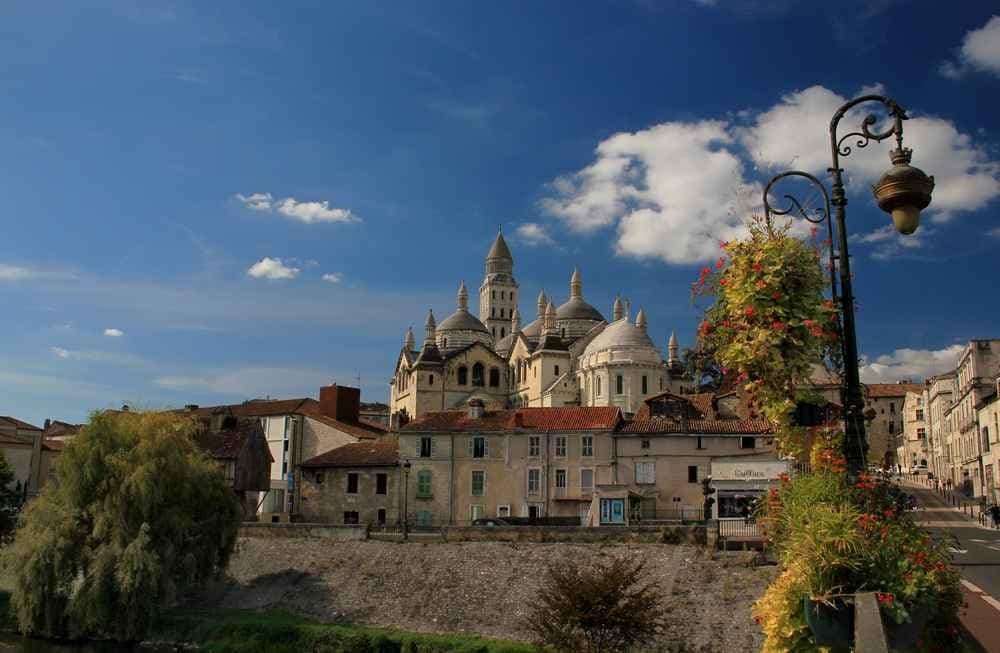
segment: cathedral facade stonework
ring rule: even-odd
[[[485,259],[485,277],[479,289],[478,317],[469,311],[469,293],[463,281],[458,289],[456,311],[439,323],[431,311],[427,316],[423,343],[418,348],[412,329],[406,332],[390,384],[390,410],[396,426],[431,411],[465,408],[471,399],[480,399],[488,408],[582,406],[619,406],[625,414],[635,413],[646,398],[666,391],[679,392],[688,384],[682,369],[675,335],[671,335],[665,360],[649,336],[645,312],[641,308],[633,321],[620,297],[615,299],[610,322],[583,298],[582,277],[578,268],[571,275],[569,300],[557,307],[542,291],[536,300],[536,318],[522,328],[518,305],[519,287],[513,273],[513,256],[501,233],[497,235]]]

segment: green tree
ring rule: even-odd
[[[11,602],[21,632],[51,636],[91,635],[126,641],[142,639],[161,607],[170,605],[178,595],[223,570],[234,547],[240,512],[234,493],[224,482],[217,466],[194,444],[195,424],[192,419],[169,413],[115,413],[95,413],[86,427],[65,447],[57,461],[58,482],[48,485],[42,495],[28,507],[5,561],[16,577]]]
[[[6,537],[12,530],[16,522],[17,515],[22,502],[22,493],[19,482],[17,482],[14,471],[6,459],[2,452],[0,452],[0,537]]]

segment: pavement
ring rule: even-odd
[[[935,539],[951,538],[949,549],[952,555],[952,563],[962,577],[963,592],[968,605],[960,616],[962,624],[988,653],[1000,653],[1000,601],[995,597],[1000,597],[1000,530],[980,525],[977,520],[958,508],[929,488],[904,479],[901,483],[905,490],[915,496],[919,506],[914,515],[915,520],[926,528]]]

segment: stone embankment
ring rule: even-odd
[[[762,638],[750,615],[750,607],[774,576],[775,568],[750,566],[751,553],[721,553],[710,559],[702,549],[692,545],[473,542],[451,543],[398,543],[371,541],[333,541],[317,538],[241,538],[228,571],[229,578],[207,592],[200,602],[207,605],[245,609],[284,609],[326,622],[344,621],[424,632],[468,633],[507,639],[530,640],[522,624],[549,564],[569,559],[585,563],[613,555],[645,559],[648,578],[658,586],[670,611],[666,636],[651,650],[669,652],[759,651]]]

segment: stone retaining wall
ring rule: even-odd
[[[339,541],[355,541],[367,539],[367,528],[363,525],[339,525],[308,523],[243,523],[239,528],[238,535],[242,537],[259,538],[321,538]]]

